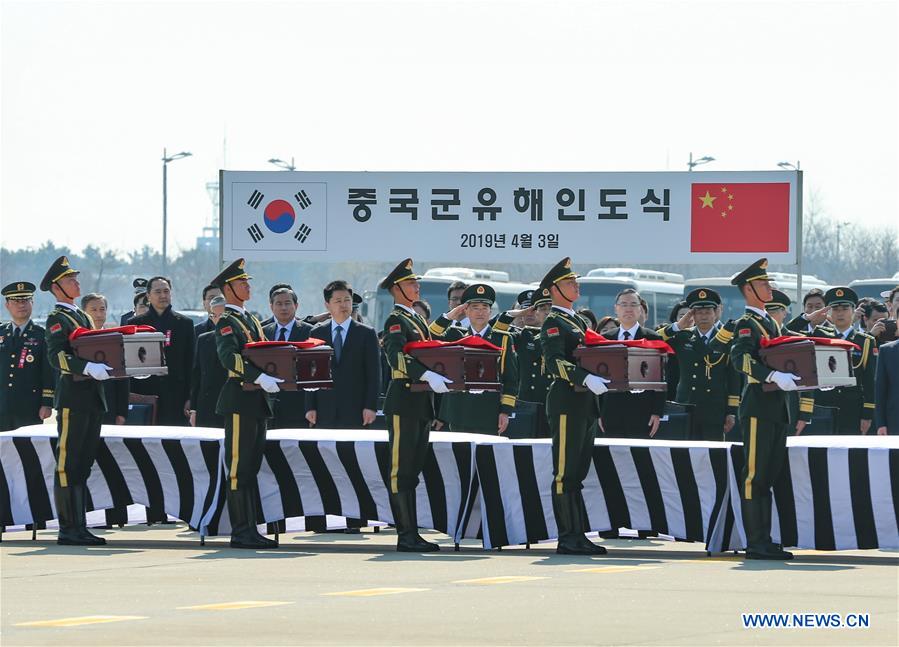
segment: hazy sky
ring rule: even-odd
[[[34,246],[47,239],[79,249],[90,242],[119,250],[161,245],[161,158],[163,147],[194,154],[169,166],[169,250],[189,247],[213,214],[205,183],[216,180],[226,149],[228,169],[265,170],[270,157],[295,158],[298,170],[568,170],[599,171],[684,170],[689,152],[718,158],[709,170],[771,170],[780,161],[801,162],[807,188],[819,192],[825,211],[841,218],[881,224],[897,223],[898,131],[897,2],[733,2],[486,2],[206,2],[27,2],[2,2],[2,186],[0,236],[5,247]]]

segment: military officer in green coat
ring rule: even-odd
[[[552,268],[541,281],[540,288],[548,290],[552,301],[552,308],[543,323],[540,334],[542,341],[544,366],[553,379],[546,399],[546,410],[552,434],[552,447],[554,475],[553,490],[553,506],[559,533],[557,554],[605,554],[606,550],[587,539],[583,533],[587,528],[586,511],[582,495],[583,481],[587,474],[592,459],[595,429],[593,423],[599,415],[595,395],[606,393],[608,380],[593,374],[578,366],[573,351],[584,342],[589,323],[572,309],[573,303],[580,297],[577,276],[571,269],[571,259],[566,257]],[[585,391],[575,391],[578,386],[586,387]]]
[[[816,400],[818,404],[837,408],[837,433],[848,435],[868,434],[874,413],[874,380],[877,358],[877,346],[874,337],[856,330],[852,325],[853,313],[858,304],[857,294],[850,288],[842,286],[829,289],[825,294],[825,301],[833,328],[818,327],[813,334],[817,336],[825,336],[844,339],[855,344],[859,349],[853,349],[851,354],[853,371],[856,378],[856,387],[837,387],[827,391],[819,391]]]
[[[106,543],[105,539],[93,535],[86,529],[86,484],[99,446],[102,418],[106,411],[106,403],[101,381],[109,379],[111,367],[101,363],[88,362],[75,355],[69,336],[78,328],[93,329],[93,322],[87,314],[74,305],[74,301],[80,294],[79,271],[73,268],[65,255],[55,260],[41,281],[40,289],[53,294],[57,301],[47,320],[47,355],[50,365],[59,371],[60,375],[55,395],[58,437],[56,452],[56,469],[54,477],[54,498],[59,526],[58,545],[101,545]],[[92,379],[76,381],[74,375],[85,375]]]
[[[787,400],[790,420],[797,435],[801,435],[806,426],[811,422],[814,409],[815,398],[813,390],[787,393]],[[801,333],[787,328],[785,323],[791,301],[788,295],[779,289],[772,289],[772,301],[766,303],[765,308],[770,317],[781,327],[781,335],[786,336],[805,336]]]
[[[490,325],[491,309],[495,301],[495,290],[487,284],[472,284],[463,292],[461,304],[446,315],[441,315],[429,326],[433,336],[444,341],[455,341],[467,336],[478,336],[500,348],[499,375],[502,386],[502,392],[484,391],[479,393],[458,391],[444,395],[441,399],[439,418],[449,424],[450,431],[502,435],[507,429],[510,415],[515,409],[518,386],[518,374],[512,338],[507,325],[501,324]],[[467,318],[469,322],[468,329],[452,325],[452,321]]]
[[[746,379],[739,410],[740,420],[743,429],[745,462],[742,477],[742,513],[747,542],[746,559],[790,560],[793,555],[771,541],[771,488],[780,476],[786,456],[786,438],[789,420],[786,393],[797,390],[798,376],[769,369],[760,359],[761,341],[783,335],[780,326],[765,310],[765,304],[771,302],[773,296],[767,269],[767,259],[761,259],[732,278],[731,283],[739,288],[746,302],[746,312],[733,326],[730,362]],[[763,391],[764,383],[774,383],[779,389],[772,391]]]
[[[662,328],[658,333],[675,351],[680,369],[680,377],[677,387],[676,402],[694,405],[693,440],[722,441],[734,425],[740,397],[741,378],[731,366],[727,350],[710,348],[710,344],[720,326],[716,316],[721,302],[719,294],[714,290],[705,287],[692,290],[686,297],[688,311],[679,320]]]
[[[37,286],[29,282],[18,281],[5,286],[0,293],[4,298],[12,321],[0,325],[0,359],[6,369],[0,383],[0,431],[9,431],[26,425],[40,424],[52,414],[56,378],[53,370],[47,359],[46,330],[32,321],[33,296]]]
[[[410,342],[431,340],[431,335],[427,322],[413,309],[412,304],[420,298],[419,276],[414,273],[412,259],[405,259],[379,283],[379,288],[388,291],[394,300],[394,307],[385,321],[382,339],[382,347],[390,369],[390,378],[384,404],[384,412],[388,429],[390,460],[390,470],[387,480],[398,535],[397,550],[401,552],[427,552],[440,550],[436,543],[426,541],[419,535],[415,502],[415,490],[427,456],[430,424],[434,416],[432,394],[426,391],[413,392],[410,385],[419,381],[427,382],[434,393],[447,393],[451,380],[426,368],[423,364],[404,351],[404,346]]]
[[[246,272],[244,259],[237,259],[210,282],[220,289],[226,301],[225,308],[215,327],[215,340],[218,359],[227,371],[227,379],[221,390],[216,407],[216,413],[224,418],[225,446],[225,463],[227,471],[226,497],[232,529],[230,543],[233,548],[264,549],[277,547],[277,542],[259,534],[255,525],[260,521],[257,514],[258,487],[257,478],[264,452],[267,419],[272,416],[271,394],[279,393],[281,379],[267,374],[243,358],[242,350],[249,343],[266,340],[261,324],[243,305],[251,298],[251,277]],[[249,391],[241,388],[244,383],[258,384],[262,389]]]

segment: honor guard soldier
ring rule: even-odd
[[[47,349],[49,364],[60,372],[56,395],[58,441],[56,451],[56,468],[54,480],[54,497],[59,524],[58,545],[101,545],[106,543],[105,539],[93,535],[86,529],[86,483],[99,446],[102,419],[107,409],[102,381],[109,379],[111,367],[101,363],[88,362],[75,355],[69,337],[78,328],[93,329],[93,322],[87,314],[74,305],[74,299],[80,296],[79,271],[71,267],[67,257],[62,256],[55,260],[41,281],[40,290],[51,292],[56,298],[56,305],[47,318]],[[86,375],[93,379],[75,381],[74,375]]]
[[[837,387],[827,391],[819,391],[816,400],[819,405],[838,408],[836,433],[846,435],[867,434],[871,425],[875,407],[874,397],[875,389],[874,379],[877,360],[877,348],[875,339],[870,335],[857,331],[852,325],[853,314],[858,304],[857,294],[849,287],[833,287],[826,292],[824,299],[829,311],[833,328],[818,327],[813,335],[845,339],[859,347],[852,350],[852,366],[856,381],[856,387]]]
[[[427,324],[413,309],[412,304],[420,298],[419,276],[414,273],[412,259],[406,259],[394,268],[379,284],[379,288],[389,291],[394,300],[394,307],[385,321],[382,346],[391,370],[389,383],[383,408],[388,430],[390,457],[389,490],[398,535],[397,550],[401,552],[427,552],[439,550],[439,546],[419,536],[415,504],[415,490],[427,456],[430,424],[434,414],[431,394],[426,391],[411,392],[411,384],[416,381],[426,381],[434,393],[448,393],[447,385],[451,380],[428,369],[420,362],[402,351],[408,342],[431,340],[431,335]]]
[[[266,340],[260,322],[243,307],[251,297],[250,276],[246,273],[244,259],[237,259],[210,282],[221,289],[226,301],[224,313],[216,324],[215,338],[218,359],[228,372],[228,378],[221,390],[215,412],[224,417],[225,439],[225,461],[229,479],[226,488],[229,515],[232,527],[230,545],[236,548],[276,548],[278,543],[261,535],[256,530],[258,490],[257,477],[263,457],[266,434],[266,419],[272,416],[271,394],[279,392],[281,379],[268,375],[242,358],[242,350],[248,343]],[[262,390],[243,390],[242,385],[246,382],[257,384]]]
[[[486,391],[480,393],[464,392],[449,393],[441,398],[439,419],[450,424],[450,431],[502,435],[508,426],[510,414],[514,412],[518,387],[518,374],[512,338],[508,331],[508,324],[497,322],[494,326],[490,325],[491,312],[496,296],[493,288],[485,284],[474,284],[466,288],[462,296],[462,303],[447,314],[441,316],[429,326],[433,336],[446,341],[455,341],[467,336],[478,336],[500,348],[499,378],[502,385],[502,392]],[[469,322],[468,328],[452,326],[452,322],[466,317]]]
[[[740,376],[732,369],[727,350],[713,350],[708,346],[718,331],[717,310],[721,303],[720,294],[709,288],[698,288],[688,294],[685,301],[688,311],[677,321],[663,328],[659,332],[664,340],[674,349],[681,370],[675,398],[677,402],[694,405],[691,440],[721,441],[734,425],[739,404],[741,381]]]
[[[0,384],[0,431],[9,431],[23,426],[39,424],[51,415],[55,388],[55,374],[47,359],[47,351],[45,329],[31,321],[35,285],[28,282],[14,282],[0,290],[12,319],[9,323],[0,325],[0,359],[6,362],[8,357],[8,367]]]
[[[746,302],[746,313],[735,322],[730,354],[731,363],[746,379],[739,410],[740,420],[743,431],[745,462],[742,477],[742,511],[747,543],[746,554],[747,559],[791,559],[793,555],[771,541],[771,488],[780,476],[786,456],[786,438],[789,419],[786,392],[797,390],[796,381],[800,376],[771,370],[760,361],[760,353],[762,339],[772,339],[782,335],[781,326],[765,312],[765,304],[771,302],[773,296],[767,269],[767,259],[761,259],[732,278],[731,283],[739,288]],[[765,392],[762,387],[766,383],[775,383],[779,390]]]
[[[576,274],[571,270],[571,259],[566,257],[551,269],[541,281],[540,288],[548,291],[553,304],[542,326],[541,332],[544,366],[553,379],[546,399],[546,410],[552,435],[553,474],[553,506],[559,534],[557,554],[605,554],[606,550],[588,540],[584,534],[587,525],[586,512],[582,494],[583,482],[592,460],[595,433],[593,422],[599,417],[595,396],[607,392],[606,380],[579,367],[572,352],[584,342],[588,323],[571,308],[580,295]],[[575,386],[585,386],[588,391],[580,392],[575,390]]]
[[[811,422],[815,403],[814,390],[788,393],[787,398],[790,419],[795,425],[796,435],[800,435],[806,426]],[[800,332],[795,332],[784,326],[791,300],[787,294],[777,289],[772,289],[772,301],[765,304],[765,309],[771,318],[781,326],[781,334],[785,336],[805,336]]]

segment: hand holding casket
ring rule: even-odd
[[[97,379],[101,380],[110,378],[121,379],[132,377],[144,377],[152,375],[167,375],[163,346],[165,341],[165,336],[149,326],[135,326],[131,325],[111,329],[91,330],[80,328],[73,332],[70,338],[74,354],[92,365],[86,368],[85,375],[74,375],[75,380]]]
[[[480,337],[470,336],[454,342],[441,342],[437,341],[413,342],[406,345],[404,351],[426,366],[432,374],[436,374],[430,381],[414,383],[409,387],[412,392],[435,390],[432,386],[432,381],[444,387],[448,391],[501,391],[499,364],[502,350]]]
[[[855,345],[843,339],[808,337],[780,337],[771,340],[763,339],[759,357],[764,364],[776,372],[787,373],[797,376],[796,390],[810,390],[843,386],[856,386],[856,379],[852,374],[851,350]],[[774,391],[782,388],[773,379],[762,387],[764,391]]]
[[[266,377],[255,383],[244,382],[242,386],[243,390],[251,391],[261,388],[273,394],[279,390],[296,391],[301,388],[331,388],[333,384],[331,369],[333,350],[318,339],[302,342],[284,342],[266,341],[247,344],[242,351],[242,357],[261,370]]]
[[[580,367],[593,375],[604,379],[606,390],[616,392],[644,390],[659,391],[666,391],[665,367],[668,353],[673,352],[666,343],[656,340],[638,340],[622,341],[608,340],[594,333],[585,337],[585,345],[577,347],[573,353]],[[575,391],[582,392],[589,390],[595,392],[585,381],[585,386],[575,385]]]

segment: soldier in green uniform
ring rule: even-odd
[[[679,320],[662,328],[658,333],[675,351],[680,369],[680,377],[677,387],[676,402],[694,405],[693,440],[722,441],[734,425],[740,397],[741,378],[730,364],[727,349],[712,349],[709,344],[718,331],[717,310],[721,302],[719,294],[710,288],[698,288],[690,292],[686,298],[688,310]]]
[[[541,281],[540,288],[548,290],[553,307],[542,324],[541,335],[545,370],[552,378],[546,401],[546,410],[552,434],[552,448],[554,475],[553,490],[553,506],[559,533],[557,554],[606,554],[606,549],[589,541],[583,534],[587,527],[586,511],[582,495],[583,483],[591,464],[595,433],[593,423],[599,415],[595,395],[605,394],[607,380],[579,367],[573,355],[574,350],[584,342],[588,322],[571,308],[579,296],[578,276],[571,270],[571,259],[566,257],[552,268]],[[580,392],[575,390],[575,386],[584,386],[587,390]]]
[[[242,358],[242,350],[248,343],[266,340],[261,324],[244,306],[251,296],[250,277],[246,272],[244,259],[238,259],[225,268],[211,283],[222,290],[226,303],[224,312],[216,324],[215,333],[216,350],[220,362],[228,372],[228,377],[217,400],[216,413],[224,418],[225,442],[225,461],[228,477],[226,492],[229,515],[232,527],[230,545],[235,548],[264,549],[277,547],[277,542],[259,534],[256,528],[258,488],[257,477],[263,457],[266,434],[266,422],[273,414],[271,395],[278,392],[281,379],[268,375]],[[241,387],[246,382],[257,384],[262,389],[247,391]]]
[[[491,309],[495,301],[495,290],[487,284],[472,284],[463,292],[461,304],[446,315],[441,315],[429,327],[433,337],[446,341],[454,341],[466,336],[478,336],[493,344],[501,349],[499,367],[502,392],[486,391],[478,393],[457,391],[441,396],[439,418],[449,424],[451,431],[502,435],[507,429],[510,415],[515,409],[518,386],[518,373],[512,338],[506,324],[490,325]],[[453,326],[452,322],[467,317],[469,323],[468,328]]]
[[[28,425],[39,424],[51,415],[55,388],[55,374],[47,360],[46,339],[45,329],[31,321],[35,285],[28,282],[15,282],[6,286],[0,292],[6,301],[5,305],[11,317],[11,322],[0,325],[0,358],[5,362],[8,356],[8,369],[0,383],[0,431],[7,431]]]
[[[811,422],[815,402],[814,391],[788,392],[787,399],[790,421],[795,424],[794,428],[797,435],[801,435],[806,426]],[[786,327],[785,323],[789,308],[791,304],[791,300],[787,294],[777,289],[772,289],[772,300],[765,305],[765,310],[769,315],[781,328],[781,334],[785,336],[803,336],[801,332],[794,331]]]
[[[818,404],[837,408],[837,433],[850,435],[867,434],[870,428],[874,412],[874,380],[877,357],[877,348],[875,339],[870,335],[858,331],[852,327],[853,313],[858,304],[857,294],[849,287],[833,287],[825,293],[825,301],[833,328],[818,327],[815,331],[814,335],[845,339],[859,347],[852,351],[852,365],[857,385],[853,387],[838,387],[825,391],[819,391],[816,400]]]
[[[781,327],[765,311],[765,304],[771,302],[773,296],[767,272],[767,259],[761,259],[732,278],[731,283],[739,288],[746,302],[746,313],[735,322],[732,334],[723,329],[717,334],[718,339],[733,335],[730,354],[731,363],[746,379],[739,410],[740,420],[743,429],[745,462],[742,478],[742,512],[747,541],[746,559],[790,560],[793,555],[771,541],[771,488],[780,476],[786,456],[786,438],[789,420],[786,392],[797,390],[796,381],[800,376],[772,370],[760,361],[761,340],[782,336]],[[762,387],[766,383],[775,383],[779,389],[765,392]]]
[[[439,550],[439,546],[422,538],[418,533],[417,513],[415,505],[415,492],[427,455],[430,423],[434,417],[432,394],[426,391],[414,392],[409,389],[414,381],[426,381],[434,393],[448,393],[447,385],[451,380],[428,369],[420,362],[404,352],[404,346],[410,342],[431,340],[428,325],[412,307],[413,303],[420,298],[419,276],[414,273],[412,259],[405,259],[379,283],[379,288],[389,291],[394,300],[394,307],[385,321],[382,345],[390,370],[390,379],[383,408],[388,428],[390,459],[388,485],[398,535],[397,550],[401,552],[427,552]]]
[[[56,469],[54,479],[54,498],[59,525],[58,544],[69,545],[101,545],[106,543],[105,539],[93,535],[86,529],[86,483],[99,446],[102,418],[106,411],[105,395],[100,381],[109,379],[111,367],[101,363],[88,362],[75,355],[68,336],[78,328],[93,329],[93,322],[87,314],[74,305],[74,299],[80,296],[79,271],[71,267],[67,257],[61,256],[55,260],[41,281],[40,288],[53,294],[57,301],[47,320],[47,355],[50,365],[59,371],[60,375],[55,395],[58,437],[56,452]],[[93,379],[75,381],[73,375],[86,375]]]

